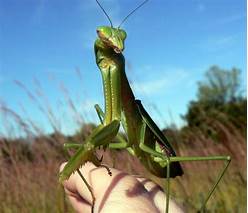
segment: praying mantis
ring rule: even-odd
[[[124,30],[120,28],[121,24],[133,13],[149,0],[146,0],[125,17],[125,18],[117,28],[114,28],[110,18],[99,2],[96,1],[110,22],[110,26],[102,26],[97,28],[97,38],[95,42],[94,49],[96,59],[96,63],[101,73],[103,85],[105,104],[105,109],[104,113],[98,105],[94,105],[101,123],[93,131],[83,144],[74,144],[66,143],[65,146],[67,149],[72,148],[77,149],[75,153],[69,160],[59,175],[60,184],[69,178],[71,174],[77,171],[91,193],[94,207],[94,195],[90,185],[88,184],[79,168],[88,161],[92,162],[97,166],[103,166],[107,169],[109,174],[111,175],[110,169],[103,165],[96,155],[96,149],[100,147],[106,147],[112,149],[126,149],[131,155],[136,156],[145,167],[154,175],[161,178],[166,178],[166,206],[165,211],[168,213],[169,209],[170,185],[170,178],[183,175],[183,171],[180,162],[189,161],[210,161],[215,160],[224,161],[225,164],[217,179],[205,199],[199,211],[204,212],[206,204],[222,177],[226,171],[231,160],[230,156],[191,156],[189,157],[177,156],[170,143],[152,119],[143,106],[140,100],[136,100],[129,83],[125,71],[125,59],[123,55],[125,41],[127,34]],[[127,136],[127,140],[121,137],[119,130],[121,124]],[[118,142],[112,142],[116,137]]]

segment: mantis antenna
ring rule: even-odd
[[[108,19],[111,25],[112,28],[113,26],[112,22],[110,18],[104,9],[101,5],[98,0],[96,0],[97,3],[100,7]]]
[[[128,17],[132,15],[132,14],[146,3],[150,0],[146,0],[143,2],[132,11],[127,15],[119,25],[118,27],[119,29],[121,25],[126,21]]]

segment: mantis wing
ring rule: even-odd
[[[140,100],[135,100],[135,102],[137,105],[139,112],[141,115],[143,120],[156,137],[157,139],[158,144],[161,146],[162,150],[164,150],[165,154],[168,158],[176,156],[176,154],[169,142],[168,140],[161,131],[149,115],[144,108]],[[181,176],[183,173],[183,171],[179,162],[171,162],[170,165],[171,174],[170,177],[172,177]]]

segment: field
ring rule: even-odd
[[[63,200],[63,194],[61,189],[58,184],[58,173],[59,165],[65,161],[65,155],[61,145],[68,140],[73,140],[82,141],[95,125],[84,125],[78,133],[68,138],[60,133],[55,133],[51,135],[42,135],[28,138],[12,139],[2,138],[0,142],[0,192],[0,212],[6,213],[11,212],[72,212],[69,203]],[[201,129],[196,127],[192,128],[187,127],[179,130],[175,128],[169,128],[163,131],[172,142],[178,155],[185,156],[231,155],[232,159],[230,166],[219,186],[209,201],[207,205],[209,212],[246,212],[246,135],[231,123],[221,122],[217,119],[211,119],[208,124],[218,133],[218,141],[204,134]],[[210,187],[223,165],[219,162],[199,162],[197,163],[183,163],[183,167],[185,174],[172,180],[172,196],[189,212],[194,212],[199,207],[207,189]],[[144,169],[137,159],[133,159],[126,151],[107,151],[104,154],[104,161],[109,165],[123,170],[131,174],[139,174],[154,180],[163,186],[165,181],[154,177],[149,172]],[[125,162],[123,165],[115,162]]]
[[[55,112],[41,92],[36,95],[29,90],[21,82],[16,81],[17,86],[26,93],[27,97],[36,104],[37,108],[47,117],[53,129],[53,134],[43,133],[34,120],[18,114],[10,108],[2,103],[0,105],[1,121],[8,135],[0,137],[0,212],[7,213],[21,212],[25,213],[34,212],[74,212],[64,196],[63,190],[58,183],[59,166],[67,160],[67,154],[63,148],[64,143],[69,141],[84,143],[86,138],[97,124],[87,123],[82,115],[78,111],[66,88],[62,86],[62,95],[66,99],[67,107],[74,113],[78,129],[73,135],[64,135],[59,129],[60,124],[56,122],[56,116]],[[188,124],[178,129],[174,123],[162,130],[173,146],[178,156],[203,156],[226,155],[231,156],[232,160],[226,173],[207,204],[207,212],[246,212],[247,172],[247,145],[246,141],[247,131],[247,102],[246,97],[239,95],[238,71],[235,67],[230,71],[223,70],[216,66],[212,66],[207,73],[207,79],[199,84],[198,101],[191,101],[188,107],[188,111],[184,118]],[[223,162],[209,161],[207,162],[190,162],[181,163],[184,171],[184,175],[171,180],[172,196],[187,212],[196,212],[200,206],[223,166]],[[103,155],[103,163],[109,166],[120,169],[130,174],[140,175],[152,179],[165,189],[165,180],[154,177],[148,172],[136,158],[129,155],[126,150],[110,150],[98,150],[99,156]],[[14,130],[18,130],[21,136],[13,138]]]

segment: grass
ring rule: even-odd
[[[51,122],[54,132],[53,134],[49,135],[42,134],[42,132],[32,119],[27,118],[23,118],[5,105],[0,105],[2,113],[12,118],[20,130],[25,133],[25,137],[14,139],[11,136],[12,128],[8,126],[10,134],[9,137],[0,137],[0,212],[6,213],[25,212],[73,212],[67,201],[64,201],[63,191],[58,184],[58,173],[60,164],[66,160],[62,144],[70,139],[81,143],[95,126],[82,121],[85,119],[81,116],[78,122],[79,131],[74,135],[66,136],[61,133],[56,125],[56,117],[46,100],[47,107],[42,106],[35,96],[18,81],[19,86],[25,91],[32,101],[39,103],[37,106]],[[177,155],[182,156],[196,156],[229,155],[232,157],[232,161],[223,179],[209,201],[207,206],[208,212],[246,212],[246,192],[247,188],[246,165],[246,131],[243,130],[247,127],[238,128],[222,116],[222,119],[209,119],[207,125],[216,131],[218,140],[208,136],[200,128],[194,127],[186,127],[182,129],[170,128],[163,131],[169,138],[176,150]],[[196,162],[182,164],[185,174],[181,177],[177,177],[171,181],[172,191],[172,196],[189,212],[194,212],[200,207],[204,197],[216,178],[223,165],[219,162]],[[137,159],[129,155],[125,150],[109,151],[104,152],[100,150],[104,155],[104,162],[109,165],[123,170],[131,174],[139,174],[152,179],[164,187],[165,181],[152,176],[142,165]],[[73,111],[75,115],[79,115],[68,92],[64,89],[63,90],[68,107]]]
[[[0,189],[1,193],[0,198],[0,212],[6,213],[9,212],[71,212],[69,205],[60,201],[60,206],[58,201],[62,195],[58,185],[58,173],[59,165],[65,160],[63,152],[58,146],[53,146],[55,142],[60,144],[66,140],[66,137],[62,135],[51,136],[53,137],[38,137],[33,139],[33,143],[28,143],[23,140],[1,140],[1,144]],[[232,138],[236,143],[227,147],[221,143],[216,145],[209,139],[195,132],[187,132],[186,136],[176,132],[172,137],[182,137],[179,141],[187,141],[185,137],[187,136],[189,142],[178,142],[177,153],[182,156],[202,156],[228,154],[232,155],[232,161],[228,170],[218,188],[210,199],[207,207],[210,212],[246,212],[246,153],[241,151],[246,149],[246,145],[245,138],[238,142]],[[188,212],[194,211],[200,206],[204,196],[206,196],[208,190],[213,183],[222,166],[220,162],[200,162],[196,163],[182,163],[185,174],[172,180],[172,196],[182,205],[186,208]],[[145,170],[139,161],[131,156],[125,151],[106,151],[104,154],[104,162],[111,166],[116,162],[124,162],[122,163],[115,163],[115,167],[126,171],[131,174],[140,174],[153,179],[162,186],[166,183],[162,180],[154,177]],[[225,143],[232,143],[230,141]]]
[[[245,137],[240,137],[240,141],[235,140],[233,137],[223,143],[216,144],[210,139],[206,137],[199,132],[191,130],[187,130],[187,132],[174,132],[173,137],[181,138],[180,139],[177,145],[177,153],[181,156],[200,156],[223,155],[230,155],[232,160],[227,172],[221,181],[218,187],[207,204],[207,208],[209,212],[246,212],[246,144]],[[219,173],[223,167],[223,162],[210,161],[208,162],[194,162],[182,163],[184,171],[184,176],[175,178],[171,181],[172,195],[188,212],[196,212],[200,207],[210,188],[214,183]],[[154,180],[165,188],[165,180],[154,177],[145,170],[137,159],[134,159],[124,151],[123,151],[116,154],[117,162],[126,162],[121,165],[118,163],[117,167],[126,171],[132,174],[141,174]],[[110,164],[112,154],[106,154],[110,156],[108,160],[105,156],[105,160]],[[228,147],[224,143],[232,143],[232,141],[237,141]],[[129,164],[126,164],[127,160],[124,159],[128,159]]]

